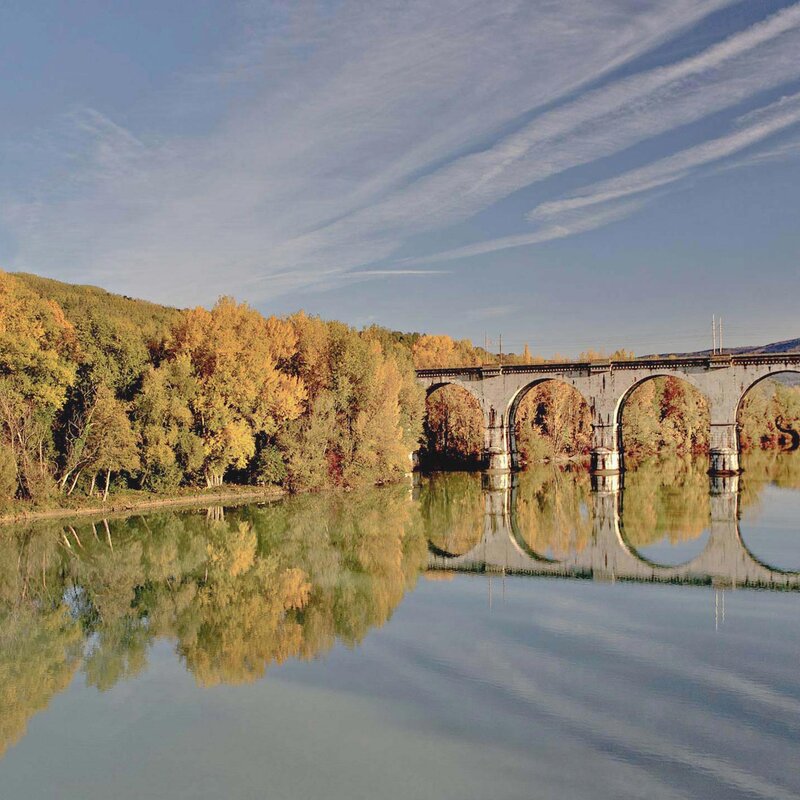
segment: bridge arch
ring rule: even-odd
[[[576,381],[571,381],[567,377],[558,375],[546,375],[535,379],[519,388],[512,396],[508,402],[506,410],[506,416],[512,467],[518,469],[523,466],[519,437],[519,416],[520,408],[526,399],[531,397],[531,393],[535,392],[549,384],[566,387],[578,401],[581,408],[585,410],[586,421],[587,451],[591,443],[591,414],[589,401],[584,391],[576,385]]]
[[[627,531],[623,514],[618,523],[618,532],[620,544],[631,557],[655,570],[682,570],[691,571],[692,566],[700,560],[709,545],[711,537],[711,519],[709,514],[704,529],[691,541],[699,541],[699,548],[674,563],[668,563],[643,551],[650,545],[635,544],[631,539],[629,527]]]
[[[524,472],[514,476],[509,518],[511,532],[519,547],[531,557],[545,563],[558,564],[584,551],[592,545],[596,495],[593,491],[591,477],[585,469],[571,464],[536,464]]]
[[[741,405],[749,392],[763,382],[784,375],[796,375],[800,377],[800,366],[782,365],[774,365],[776,366],[752,379],[743,383],[740,393],[739,400],[737,406],[737,412],[741,407]]]
[[[458,381],[439,381],[426,387],[425,410],[422,441],[418,457],[419,461],[427,467],[435,469],[473,469],[482,465],[485,445],[485,415],[480,398],[475,393]]]
[[[754,400],[753,392],[762,387],[767,382],[786,376],[796,376],[800,379],[800,369],[782,366],[766,373],[756,378],[743,387],[736,406],[735,417],[738,449],[742,448],[742,435],[747,439],[759,433],[758,428],[746,429],[747,422],[744,416],[747,406],[748,400]],[[786,427],[787,420],[781,420],[779,416],[774,420],[775,426],[782,435],[789,438],[790,444],[789,449],[798,449],[800,445],[800,430],[795,427]],[[761,431],[762,438],[768,431]],[[774,411],[780,413],[779,409],[773,407]],[[778,385],[786,385],[777,380]]]
[[[739,545],[749,560],[760,567],[764,570],[776,575],[793,576],[800,576],[800,566],[797,568],[788,568],[780,566],[775,566],[772,562],[765,559],[756,553],[752,547],[752,537],[749,545],[747,534],[742,531],[741,522],[737,526],[737,533]]]
[[[710,417],[711,401],[707,387],[703,381],[691,373],[661,370],[642,377],[637,377],[619,396],[616,401],[613,413],[613,420],[616,427],[617,447],[622,460],[626,455],[626,431],[625,412],[637,391],[641,390],[648,384],[660,379],[676,381],[682,386],[687,386],[695,396],[701,400],[702,404],[700,411],[704,418],[705,437],[710,436]],[[658,420],[659,429],[663,427],[663,420]]]
[[[461,558],[478,550],[485,532],[486,503],[480,477],[474,473],[433,473],[421,481],[417,495],[421,520],[429,551],[443,559],[450,560]]]

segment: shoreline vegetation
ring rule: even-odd
[[[230,484],[221,489],[204,489],[196,487],[187,487],[184,491],[167,494],[149,493],[143,490],[128,490],[111,495],[105,504],[98,503],[98,498],[78,497],[71,506],[63,503],[49,507],[24,506],[18,501],[0,512],[0,527],[42,520],[57,520],[82,517],[108,518],[132,515],[142,511],[223,505],[227,506],[274,501],[290,494],[280,487],[261,487]]]
[[[213,489],[236,485],[297,491],[339,488],[392,481],[410,471],[409,454],[417,448],[425,406],[424,393],[415,381],[412,348],[397,334],[375,327],[359,331],[338,322],[327,322],[300,312],[287,318],[265,317],[245,304],[222,297],[212,309],[173,309],[110,294],[94,287],[73,286],[30,275],[0,273],[0,507],[24,505],[27,509],[72,504],[77,496],[109,502],[121,491],[137,490],[163,495],[198,487]]]
[[[422,468],[474,469],[481,463],[483,444],[482,415],[473,397],[456,386],[444,386],[427,397],[415,379],[414,368],[495,364],[498,357],[467,341],[444,336],[393,331],[373,325],[360,330],[299,312],[285,318],[269,317],[224,296],[212,308],[176,309],[109,293],[96,287],[71,285],[33,275],[0,273],[0,519],[69,515],[158,506],[247,493],[263,496],[395,482],[411,470],[409,454],[418,451]],[[622,426],[626,457],[634,461],[662,452],[689,454],[707,450],[708,412],[704,399],[689,385],[674,378],[656,378],[643,383],[626,402]],[[523,463],[578,461],[590,452],[591,422],[586,401],[570,386],[549,380],[531,389],[518,406],[516,438]],[[743,450],[795,446],[800,440],[800,388],[768,381],[749,392],[739,417]],[[526,346],[521,354],[505,354],[504,363],[544,363]],[[610,357],[590,350],[579,355],[581,361]],[[631,352],[616,351],[611,358],[635,358]]]

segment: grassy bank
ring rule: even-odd
[[[18,500],[0,510],[0,526],[35,520],[54,519],[83,516],[104,516],[173,507],[252,502],[274,499],[286,495],[285,490],[277,487],[262,487],[229,485],[220,488],[202,489],[188,487],[168,494],[137,490],[121,491],[114,494],[104,503],[97,497],[58,498],[60,502],[51,505],[27,503]]]

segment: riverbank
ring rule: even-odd
[[[260,500],[273,500],[289,494],[286,490],[276,487],[228,486],[223,488],[186,490],[186,494],[180,493],[165,495],[135,491],[112,495],[106,503],[98,502],[97,498],[80,498],[70,499],[72,504],[44,508],[35,506],[21,507],[18,503],[10,509],[0,513],[0,526],[39,520],[69,518],[74,517],[123,515],[142,510],[210,505],[229,503],[256,502]]]

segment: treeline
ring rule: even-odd
[[[111,485],[162,491],[185,485],[218,486],[224,481],[280,485],[292,489],[350,485],[391,480],[409,469],[409,454],[417,448],[424,412],[424,396],[414,379],[411,345],[398,336],[376,327],[361,331],[299,313],[287,318],[265,317],[246,305],[224,297],[212,308],[181,311],[113,295],[91,287],[72,286],[28,275],[0,274],[0,501],[15,497],[40,501],[60,495],[107,493]]]
[[[375,326],[362,330],[299,313],[286,318],[265,317],[247,305],[223,297],[212,309],[179,310],[33,276],[0,272],[0,503],[16,498],[43,503],[86,495],[106,498],[110,489],[132,488],[160,492],[195,486],[217,487],[226,482],[314,489],[390,481],[410,469],[410,454],[419,449],[423,466],[477,467],[483,456],[483,422],[475,399],[457,387],[445,387],[426,398],[414,379],[414,367],[496,364],[500,356],[452,337],[399,333]],[[698,452],[707,447],[708,415],[704,400],[686,383],[661,377],[643,384],[627,401],[623,423],[627,454],[643,457],[659,451]],[[528,392],[518,408],[516,438],[524,462],[583,457],[591,447],[590,411],[576,390],[557,382],[547,382]],[[763,384],[749,394],[741,417],[743,446],[751,448],[795,443],[800,422],[800,394],[797,389]],[[504,354],[503,363],[544,362],[526,346],[521,354]],[[609,355],[592,351],[580,354],[581,360],[634,357],[623,350]]]

